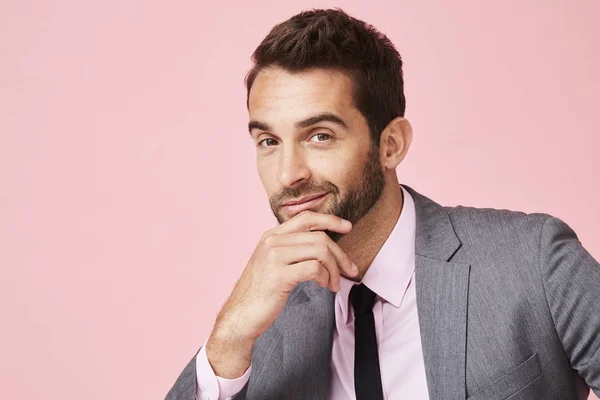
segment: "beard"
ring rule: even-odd
[[[279,224],[283,224],[286,220],[282,214],[278,211],[283,203],[288,199],[319,193],[328,193],[332,195],[332,199],[321,213],[332,214],[349,221],[354,225],[358,221],[372,209],[383,193],[385,182],[383,171],[379,161],[378,149],[372,144],[360,177],[356,180],[350,180],[355,184],[349,184],[346,195],[341,195],[338,186],[328,181],[319,185],[309,182],[295,188],[285,188],[279,193],[270,199],[270,206]],[[326,230],[325,232],[335,243],[341,238],[343,234]]]

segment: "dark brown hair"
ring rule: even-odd
[[[381,132],[391,120],[399,116],[404,116],[405,108],[405,99],[403,88],[402,59],[390,40],[372,26],[349,15],[339,8],[325,10],[317,9],[302,12],[275,26],[252,54],[253,67],[245,77],[247,92],[247,107],[251,87],[258,73],[265,67],[278,66],[290,72],[298,72],[312,68],[321,68],[337,70],[349,74],[353,82],[353,96],[354,104],[368,122],[371,137],[375,145],[379,146]]]

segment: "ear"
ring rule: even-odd
[[[402,117],[397,117],[390,122],[382,132],[380,140],[380,152],[382,159],[382,164],[385,168],[392,169],[396,168],[404,158],[409,148],[412,141],[412,127],[409,121]]]

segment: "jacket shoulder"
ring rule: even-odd
[[[543,230],[546,221],[557,219],[550,214],[537,212],[533,213],[506,209],[480,208],[460,205],[455,207],[444,207],[448,214],[455,233],[462,245],[462,255],[469,259],[506,261],[518,257],[522,263],[528,261],[533,265],[537,262]]]
[[[455,229],[456,233],[469,231],[478,233],[489,232],[493,232],[494,234],[515,236],[532,235],[539,234],[545,222],[550,218],[556,218],[549,214],[540,212],[528,213],[516,210],[489,208],[482,208],[459,205],[454,207],[444,207]]]

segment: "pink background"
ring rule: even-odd
[[[600,237],[598,139],[600,5],[599,1],[465,1],[307,2],[257,1],[245,3],[182,1],[49,1],[3,0],[0,4],[0,310],[0,399],[162,399],[210,330],[214,317],[244,266],[262,232],[275,224],[255,168],[254,149],[248,136],[243,77],[250,66],[249,55],[272,26],[305,8],[337,6],[375,25],[393,40],[405,61],[407,113],[416,133],[409,155],[399,168],[400,180],[444,205],[469,205],[551,213],[569,222],[591,253],[600,259]]]

